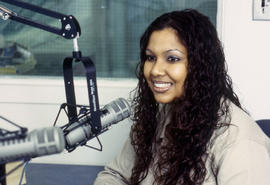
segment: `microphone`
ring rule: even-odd
[[[108,130],[112,124],[115,124],[120,121],[130,116],[131,112],[131,109],[129,104],[126,99],[121,98],[119,98],[106,105],[100,110],[101,112],[101,131],[98,135]],[[94,137],[95,137],[91,129],[91,116],[85,116],[85,117],[74,123],[67,129],[68,133],[65,137],[66,141],[66,148],[73,148],[79,145],[85,144],[86,142]]]
[[[65,141],[63,132],[61,128],[57,127],[46,127],[48,128],[37,129],[30,132],[29,132],[25,138],[15,138],[0,142],[0,163],[25,159],[48,155],[59,153],[63,151],[65,147]]]
[[[14,138],[5,140],[0,142],[0,164],[2,163],[19,160],[24,160],[37,157],[59,153],[61,153],[65,148],[69,151],[71,151],[79,145],[85,144],[89,140],[96,136],[91,132],[91,115],[82,118],[77,122],[74,123],[64,131],[59,127],[50,127],[39,129],[34,130],[28,133],[25,138]],[[130,116],[131,109],[127,101],[122,98],[120,98],[104,106],[101,110],[101,124],[102,128],[101,131],[98,135],[108,130],[111,125],[116,123]],[[72,150],[68,149],[72,148]]]

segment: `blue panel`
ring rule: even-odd
[[[268,137],[270,137],[270,119],[261,119],[263,120],[258,120],[256,121],[261,128]]]
[[[41,164],[31,163],[27,165],[26,172],[27,185],[53,185],[57,184],[62,185],[92,185],[99,171],[103,170],[105,168],[102,166],[94,166],[76,165],[72,165],[50,164]]]

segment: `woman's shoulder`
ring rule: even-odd
[[[254,119],[250,116],[244,111],[233,103],[230,103],[230,111],[231,119],[229,129],[228,131],[232,132],[232,134],[235,134],[235,139],[238,140],[246,139],[255,142],[263,144],[267,143],[268,145],[270,140],[264,133]]]
[[[207,159],[206,165],[209,170],[209,181],[212,180],[211,182],[218,178],[221,183],[226,181],[235,182],[232,184],[240,184],[234,181],[241,179],[245,184],[255,184],[253,182],[258,180],[258,184],[264,180],[266,176],[265,175],[269,169],[270,159],[269,160],[270,152],[270,140],[263,132],[255,121],[243,110],[232,103],[230,103],[229,109],[230,109],[229,113],[230,119],[224,119],[228,125],[219,128],[215,130],[209,143]],[[258,171],[260,175],[254,175],[252,174]],[[218,174],[218,177],[215,175]]]
[[[229,116],[229,125],[227,126],[222,127],[218,129],[214,132],[211,140],[209,149],[214,153],[221,153],[229,148],[235,146],[239,143],[246,142],[254,143],[259,146],[261,147],[265,147],[269,154],[270,154],[270,140],[264,133],[260,128],[253,118],[240,108],[231,102],[230,101]]]

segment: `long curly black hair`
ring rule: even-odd
[[[170,103],[171,109],[171,119],[165,130],[166,145],[162,146],[158,152],[157,163],[154,171],[155,183],[161,185],[171,185],[175,184],[188,185],[197,185],[202,184],[206,176],[205,156],[207,156],[207,148],[214,130],[224,126],[220,121],[222,116],[229,116],[229,102],[232,102],[241,108],[239,100],[232,88],[232,82],[227,72],[223,50],[215,28],[206,16],[193,9],[185,9],[187,10],[169,12],[162,15],[154,20],[146,30],[142,36],[140,42],[140,61],[137,68],[137,72],[138,84],[133,102],[134,110],[133,120],[134,122],[130,135],[132,144],[136,154],[135,163],[132,171],[131,182],[132,185],[138,185],[147,176],[149,167],[154,158],[153,149],[156,138],[156,131],[158,123],[157,116],[159,109],[159,104],[156,102],[143,74],[143,69],[146,58],[146,49],[151,35],[154,31],[161,30],[165,28],[171,28],[176,31],[180,41],[187,49],[188,64],[187,69],[188,73],[184,85],[184,93],[177,99]]]

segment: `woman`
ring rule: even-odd
[[[207,17],[194,10],[183,10],[164,14],[153,21],[142,36],[140,42],[140,61],[137,74],[139,82],[134,100],[134,124],[129,138],[120,154],[98,175],[95,185],[107,184],[114,185],[126,184],[139,185],[172,185],[176,184],[187,185],[237,185],[241,184],[248,185],[258,184],[263,185],[270,184],[267,178],[270,171],[270,141],[262,132],[253,120],[242,110],[239,100],[232,88],[232,83],[226,71],[224,54],[215,29]]]

